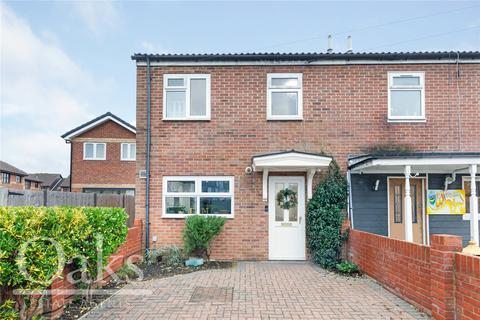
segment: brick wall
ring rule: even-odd
[[[142,220],[135,220],[134,226],[128,229],[128,232],[125,243],[121,245],[115,253],[109,257],[109,262],[107,266],[107,270],[104,274],[104,282],[108,280],[110,273],[118,271],[127,261],[134,262],[140,261],[143,256],[142,245]],[[72,292],[65,291],[67,290],[75,289],[74,285],[68,281],[68,275],[71,271],[67,266],[63,272],[62,278],[56,278],[50,287],[51,294],[48,298],[44,309],[46,312],[44,316],[55,319],[61,316],[64,311],[64,306],[68,304],[74,296]]]
[[[480,319],[480,257],[474,257],[461,254],[456,254],[455,259],[455,287],[456,293],[455,297],[456,301],[456,313],[457,319],[473,320]]]
[[[72,186],[72,191],[82,191],[83,187],[116,188],[135,188],[135,161],[120,161],[121,143],[132,142],[134,143],[136,138],[135,134],[110,120],[74,138],[71,143],[72,153],[72,176],[71,180]],[[83,146],[84,142],[106,142],[106,160],[83,160]]]
[[[16,181],[17,175],[10,173],[10,182],[7,184],[3,184],[3,181],[0,180],[0,187],[4,187],[6,188],[18,190],[23,190],[25,186],[24,185],[25,180],[23,176],[17,176],[21,179],[20,181],[22,182],[18,183]],[[1,175],[0,173],[0,177],[1,179]]]
[[[358,265],[362,271],[379,282],[386,288],[431,315],[435,319],[480,319],[480,257],[467,256],[458,252],[462,249],[461,237],[449,235],[431,235],[431,246],[419,245],[356,230],[351,230],[347,246],[349,259]]]
[[[264,210],[265,204],[262,200],[262,178],[260,172],[245,176],[244,169],[251,164],[251,157],[257,154],[292,149],[311,152],[324,152],[334,156],[345,171],[347,154],[358,154],[378,145],[400,146],[405,145],[417,151],[480,151],[480,140],[473,133],[478,131],[478,117],[480,98],[478,94],[480,64],[461,65],[461,77],[458,81],[460,99],[457,98],[456,64],[399,64],[393,65],[303,66],[228,66],[206,67],[152,67],[151,100],[152,137],[151,158],[151,197],[150,208],[151,236],[158,236],[158,245],[181,244],[182,219],[162,219],[162,177],[166,175],[227,175],[235,177],[235,218],[227,222],[225,230],[213,245],[213,257],[220,259],[268,259],[268,215]],[[211,75],[211,121],[162,121],[163,77],[164,73],[207,73]],[[391,123],[387,121],[387,73],[400,70],[425,71],[426,123]],[[266,121],[267,75],[271,72],[303,72],[303,121]],[[146,67],[140,66],[137,71],[137,170],[145,169],[146,121]],[[136,215],[145,218],[145,179],[137,179]]]

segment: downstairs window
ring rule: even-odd
[[[164,177],[163,182],[163,216],[168,217],[181,218],[193,214],[218,215],[228,217],[233,217],[233,177],[211,176],[213,177]]]

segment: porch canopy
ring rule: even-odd
[[[410,186],[409,179],[420,174],[436,173],[451,174],[469,174],[472,181],[476,181],[477,168],[480,164],[480,152],[461,152],[443,153],[433,152],[431,153],[409,153],[365,155],[350,157],[348,161],[348,169],[350,173],[365,174],[402,174],[405,178],[405,194],[404,198],[405,212],[405,233],[407,241],[413,241],[413,223],[412,225]],[[479,242],[478,208],[476,184],[472,182],[471,187],[470,206],[471,210],[470,221],[471,240],[475,241],[478,246]]]
[[[266,201],[268,197],[268,178],[269,172],[307,172],[307,198],[311,200],[312,194],[312,184],[315,173],[323,168],[328,167],[333,158],[325,156],[320,154],[297,151],[293,150],[252,156],[252,167],[253,171],[263,171],[263,200]]]

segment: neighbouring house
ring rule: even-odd
[[[63,180],[64,180],[61,174],[57,173],[34,173],[28,175],[27,178],[28,179],[32,181],[39,182],[39,188],[37,184],[36,182],[34,186],[34,188],[30,188],[30,189],[34,189],[38,188],[41,190],[54,191],[59,191]],[[32,183],[31,186],[33,185]]]
[[[478,125],[480,120],[480,52],[360,53],[345,53],[231,54],[133,54],[137,69],[137,161],[136,216],[146,220],[146,246],[179,245],[185,217],[194,214],[213,214],[228,218],[223,232],[213,243],[212,257],[219,259],[272,259],[301,260],[306,258],[305,223],[306,204],[321,176],[334,158],[349,180],[349,215],[354,228],[395,238],[427,244],[431,234],[446,233],[463,236],[464,244],[472,238],[479,244],[477,194],[479,187],[480,142]],[[276,196],[287,188],[297,193],[298,205],[286,213],[277,205]]]
[[[28,174],[24,171],[4,161],[0,161],[1,184],[0,187],[12,189],[25,189],[25,178]]]
[[[66,192],[70,192],[70,176],[68,177],[63,179],[60,185],[60,191]]]
[[[135,195],[136,127],[108,112],[67,132],[62,137],[71,147],[70,190],[76,192],[90,192],[112,194],[122,194]]]

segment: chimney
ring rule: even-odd
[[[352,37],[349,35],[347,38],[347,49],[346,53],[353,53],[352,42]]]
[[[332,53],[333,51],[332,36],[333,35],[328,35],[328,44],[327,53]]]

